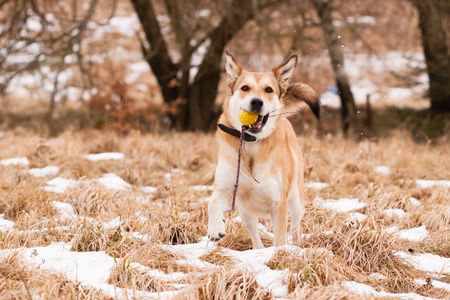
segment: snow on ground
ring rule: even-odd
[[[0,164],[7,166],[13,165],[13,166],[17,165],[22,166],[28,166],[30,163],[27,157],[19,157],[15,158],[12,158],[0,160]]]
[[[328,183],[316,182],[309,182],[305,184],[306,189],[307,188],[311,188],[317,190],[321,190],[329,186],[329,184]]]
[[[410,197],[409,199],[411,204],[414,206],[420,206],[422,203],[420,201],[413,197]]]
[[[152,186],[144,186],[140,189],[145,193],[152,193],[156,192],[157,188]]]
[[[366,284],[355,282],[357,281],[346,281],[341,284],[346,287],[350,291],[357,294],[362,295],[378,297],[397,297],[402,299],[423,300],[432,300],[437,298],[426,297],[415,293],[390,293],[383,291],[377,291],[372,287]]]
[[[43,168],[33,168],[28,170],[28,173],[34,176],[35,177],[42,177],[53,176],[58,174],[60,170],[60,168],[56,166],[47,166]]]
[[[404,210],[400,209],[386,209],[385,211],[384,209],[384,214],[391,218],[396,216],[401,217],[409,215]]]
[[[131,185],[115,174],[112,173],[108,173],[103,175],[103,177],[98,179],[98,182],[106,187],[106,188],[119,191],[125,191],[131,189]]]
[[[224,251],[221,253],[238,261],[235,267],[250,270],[256,273],[256,280],[261,286],[270,290],[274,296],[282,297],[287,295],[288,291],[287,286],[283,284],[283,280],[286,276],[289,270],[271,270],[265,263],[270,259],[277,249],[283,249],[295,251],[305,252],[306,250],[293,246],[283,246],[278,248],[272,247],[243,251],[238,251],[224,248],[220,249]],[[203,268],[214,268],[214,265],[200,260],[199,257],[210,252],[216,248],[215,244],[204,237],[201,242],[194,244],[189,244],[169,246],[163,246],[168,250],[181,254],[186,257],[186,262],[190,265],[194,265]],[[317,249],[317,251],[321,251],[324,249]]]
[[[391,74],[391,71],[400,72],[412,68],[425,66],[425,61],[422,53],[390,51],[376,55],[358,54],[345,56],[345,70],[350,80],[351,88],[356,104],[365,104],[369,94],[371,103],[377,103],[382,99],[383,103],[393,105],[397,104],[404,99],[409,99],[417,95],[421,95],[427,90],[429,83],[428,76],[424,74],[416,77],[417,84],[411,88],[407,88],[389,85],[387,74]],[[340,100],[337,87],[328,87],[324,93],[320,95],[322,105],[336,108],[340,106]],[[329,61],[323,57],[311,57],[310,59],[322,64]],[[370,73],[374,75],[370,79],[365,74]]]
[[[46,182],[47,187],[45,185],[44,190],[48,192],[63,193],[69,188],[74,187],[77,183],[77,181],[60,177],[56,177],[51,180]]]
[[[0,257],[5,257],[17,251],[22,254],[27,265],[32,265],[38,268],[46,270],[56,274],[63,274],[67,279],[78,282],[83,286],[88,287],[96,288],[103,291],[107,295],[121,299],[128,299],[134,296],[141,297],[161,297],[174,296],[178,291],[167,293],[153,293],[142,291],[133,291],[129,289],[123,289],[107,283],[111,270],[115,265],[115,259],[107,254],[103,251],[95,252],[76,252],[70,251],[71,245],[62,243],[54,243],[47,247],[24,248],[0,250]]]
[[[448,291],[450,291],[450,284],[448,283],[442,282],[437,280],[433,280],[429,279],[431,280],[429,281],[433,287],[441,289]],[[425,280],[421,279],[415,279],[414,281],[419,284],[421,285],[425,285],[429,283]]]
[[[356,212],[352,212],[348,214],[353,218],[354,218],[360,222],[366,219],[367,217],[367,216],[361,213]]]
[[[419,187],[424,188],[428,188],[432,187],[437,186],[447,187],[450,188],[450,180],[416,180],[416,183]]]
[[[429,253],[423,253],[412,255],[402,251],[397,251],[395,255],[409,262],[417,269],[429,272],[438,273],[450,273],[450,258],[443,257]]]
[[[387,228],[385,231],[390,234],[393,233],[397,234],[400,238],[405,239],[412,241],[420,241],[427,237],[429,233],[426,229],[425,226],[422,226],[415,228],[400,230],[399,230],[398,226],[394,226]]]
[[[4,214],[0,214],[0,231],[4,231],[10,229],[14,227],[15,223],[12,221],[4,219]]]
[[[59,215],[59,219],[62,221],[77,218],[77,216],[71,204],[57,201],[52,201],[51,204],[57,211]]]
[[[131,185],[125,181],[120,177],[113,173],[108,173],[103,175],[103,177],[93,180],[98,182],[107,188],[118,191],[126,191],[131,189]],[[64,193],[67,189],[75,186],[82,181],[77,181],[60,177],[56,177],[49,181],[48,180],[44,189],[45,191],[59,193]]]
[[[421,226],[416,228],[401,230],[397,233],[400,238],[407,239],[411,241],[420,241],[427,237],[429,233],[425,228],[425,226]]]
[[[386,166],[376,166],[373,168],[374,172],[381,174],[386,175],[390,174],[390,168]]]
[[[94,162],[98,161],[107,160],[119,160],[124,158],[124,154],[123,153],[113,152],[106,152],[104,153],[92,154],[88,154],[84,156],[87,159]]]
[[[326,209],[331,210],[338,212],[351,212],[351,211],[360,209],[366,206],[368,204],[360,202],[359,203],[359,199],[340,198],[339,200],[329,199],[316,198],[314,201],[317,204]]]

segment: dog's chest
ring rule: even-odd
[[[282,182],[281,174],[271,174],[267,166],[255,163],[255,164],[252,168],[252,174],[245,168],[241,172],[239,186],[237,196],[240,209],[245,209],[245,210],[261,216],[267,216],[270,212],[270,208],[276,203],[280,201],[280,189]]]

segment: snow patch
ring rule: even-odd
[[[420,206],[422,203],[420,201],[413,197],[410,197],[409,200],[411,204],[411,205],[416,206]]]
[[[425,228],[425,226],[421,226],[416,228],[401,230],[398,232],[398,236],[403,239],[406,239],[412,241],[420,241],[427,237],[429,233]]]
[[[372,287],[366,284],[355,282],[357,281],[346,281],[341,284],[352,292],[361,295],[366,295],[378,297],[396,297],[404,299],[423,300],[432,300],[436,298],[425,297],[415,293],[390,293],[383,291],[377,291]]]
[[[140,189],[145,193],[153,193],[157,191],[157,188],[152,186],[144,186]]]
[[[395,255],[403,259],[408,261],[410,263],[417,269],[429,272],[440,273],[450,273],[450,258],[443,257],[436,255],[428,253],[424,253],[415,255],[412,255],[402,251],[397,251],[399,252],[395,252]]]
[[[359,199],[340,198],[339,200],[328,199],[324,200],[321,198],[317,198],[313,201],[317,203],[321,206],[326,209],[331,210],[338,212],[350,212],[354,210],[360,209],[366,206],[368,204],[360,202],[359,203]]]
[[[162,293],[153,293],[141,291],[133,291],[129,289],[123,289],[107,283],[111,270],[115,265],[115,259],[108,255],[103,251],[95,252],[76,252],[70,251],[72,245],[61,243],[54,243],[47,247],[23,248],[0,250],[0,257],[5,257],[13,253],[18,252],[23,255],[26,264],[33,265],[38,268],[50,271],[51,273],[62,274],[68,279],[72,281],[78,282],[83,286],[96,288],[101,290],[111,297],[116,297],[120,299],[124,299],[135,298],[132,296],[143,297],[161,296]],[[170,295],[173,295],[179,291],[171,291]]]
[[[47,186],[44,187],[44,190],[48,192],[60,193],[64,193],[68,188],[74,187],[77,183],[77,181],[60,177],[58,177],[46,182]]]
[[[373,168],[374,172],[381,174],[386,175],[390,174],[390,168],[386,166],[376,166]]]
[[[60,170],[60,168],[56,166],[47,166],[43,168],[33,168],[28,170],[28,173],[35,177],[42,177],[53,176],[58,174]]]
[[[125,191],[130,189],[131,185],[125,181],[120,177],[113,173],[108,173],[103,175],[103,177],[98,179],[98,182],[106,187],[106,188],[118,191]]]
[[[399,227],[397,226],[394,226],[390,227],[386,229],[385,230],[386,233],[390,234],[395,233],[399,231]]]
[[[4,165],[5,166],[15,165],[24,166],[28,166],[30,163],[27,157],[19,157],[17,158],[12,158],[0,160],[0,164]]]
[[[306,188],[311,188],[317,190],[321,190],[329,186],[329,184],[328,183],[318,182],[309,182],[305,184]]]
[[[60,221],[63,221],[71,219],[75,219],[78,217],[77,216],[71,204],[57,201],[52,201],[51,204],[58,212]]]
[[[110,229],[117,228],[119,227],[121,223],[121,219],[120,216],[108,222],[103,223],[102,226],[106,229]]]
[[[15,223],[12,221],[4,219],[4,214],[0,214],[0,231],[5,231],[10,229],[14,227]]]
[[[84,156],[87,159],[94,162],[98,161],[107,160],[119,160],[124,158],[124,154],[123,153],[113,152],[106,152],[104,153],[92,154],[88,154]]]
[[[360,222],[366,219],[367,217],[366,215],[361,213],[355,212],[351,212],[349,215],[353,218],[354,218]]]
[[[386,209],[385,211],[384,209],[384,214],[387,216],[392,218],[396,216],[401,217],[409,215],[404,210],[400,209]]]
[[[404,99],[409,98],[412,96],[412,92],[410,89],[406,88],[389,88],[388,91],[387,95],[389,99],[396,100],[400,100]]]
[[[450,180],[416,180],[416,183],[419,187],[424,188],[429,188],[435,186],[439,186],[446,187],[450,188]]]

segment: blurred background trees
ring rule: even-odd
[[[247,69],[266,72],[293,53],[301,54],[294,80],[310,83],[319,93],[327,113],[321,122],[313,126],[325,131],[362,131],[363,118],[369,126],[373,119],[371,107],[381,109],[392,107],[414,109],[425,112],[418,115],[432,118],[437,113],[450,112],[450,51],[450,4],[445,0],[407,0],[389,1],[335,0],[243,0],[223,1],[201,0],[0,0],[0,121],[4,129],[17,123],[46,121],[51,131],[58,131],[70,124],[77,128],[111,128],[124,132],[135,129],[154,130],[169,128],[207,131],[213,129],[226,93],[223,72],[224,49],[229,50]],[[302,120],[313,119],[306,113]],[[336,115],[340,115],[340,123],[337,127]],[[448,126],[447,121],[438,126]]]

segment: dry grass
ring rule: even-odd
[[[248,250],[252,249],[252,245],[251,238],[249,232],[245,228],[242,223],[238,222],[228,222],[226,225],[227,231],[227,235],[221,240],[219,244],[223,247],[235,250],[242,251]],[[262,242],[265,247],[272,246],[273,244],[273,238],[261,232],[261,238]]]
[[[263,299],[261,300],[272,299],[272,295],[267,290],[263,289],[257,283],[253,273],[244,269],[239,270],[226,268],[220,268],[212,273],[200,279],[202,281],[195,286],[196,291],[192,292],[189,291],[181,297],[200,299]]]
[[[118,287],[154,292],[176,290],[179,283],[190,285],[176,297],[182,299],[270,299],[274,295],[257,283],[254,272],[237,267],[238,261],[226,253],[228,249],[243,251],[251,249],[251,238],[241,223],[231,221],[237,214],[227,217],[227,235],[218,247],[200,256],[200,260],[214,268],[208,269],[183,263],[187,258],[182,253],[169,250],[168,246],[196,243],[207,233],[207,202],[203,199],[211,195],[210,191],[194,191],[188,188],[193,185],[212,185],[218,149],[212,135],[195,133],[155,135],[136,132],[123,136],[110,132],[90,131],[84,132],[66,131],[56,138],[46,139],[17,130],[0,139],[0,159],[25,156],[31,161],[29,167],[0,165],[0,211],[6,219],[16,222],[13,229],[0,231],[0,249],[46,246],[54,242],[71,242],[73,251],[104,251],[118,261],[108,281]],[[354,299],[355,295],[346,290],[340,283],[349,279],[368,284],[376,289],[394,293],[411,292],[435,298],[450,298],[450,293],[429,286],[417,284],[413,279],[425,279],[434,276],[416,270],[392,254],[396,250],[418,253],[431,253],[450,258],[450,189],[442,187],[421,188],[414,183],[416,179],[450,179],[450,152],[447,139],[436,140],[429,144],[417,144],[401,130],[389,137],[359,141],[345,140],[336,136],[313,134],[298,138],[304,152],[306,182],[315,181],[328,182],[330,186],[322,190],[307,189],[306,213],[302,223],[302,231],[311,235],[299,244],[306,252],[280,249],[266,263],[272,270],[290,270],[284,281],[288,288],[287,299]],[[5,257],[0,264],[1,284],[1,298],[28,298],[27,289],[34,297],[57,298],[105,299],[100,292],[82,287],[60,275],[51,275],[43,270],[24,268],[21,257]],[[34,178],[25,171],[30,167],[43,167],[53,164],[61,168],[58,176],[81,181],[78,185],[61,194],[47,192],[42,189],[50,178]],[[316,206],[311,202],[316,196],[324,199],[357,198],[369,205],[358,211],[369,216],[365,221],[357,222],[346,213],[335,213]],[[410,242],[385,233],[384,229],[391,226],[407,229],[425,225],[430,235],[420,242]],[[96,181],[105,173],[115,173],[133,186],[129,191],[111,191]],[[129,265],[131,261],[165,273],[184,272],[187,278],[177,282],[163,281]],[[84,158],[83,154],[115,151],[124,153],[125,158],[117,161],[91,162]],[[52,200],[72,204],[77,217],[61,221]],[[402,209],[409,215],[389,217],[383,211],[392,208]],[[374,172],[373,166],[388,165],[392,173],[385,175]],[[271,246],[274,240],[268,235],[262,234],[263,245]],[[140,189],[144,186],[154,186],[158,191],[148,194]],[[121,221],[113,227],[105,224],[119,216]],[[414,207],[409,197],[417,198],[422,204]],[[374,272],[384,275],[386,279],[375,279]],[[266,220],[261,220],[270,232],[271,224]],[[167,173],[172,173],[172,179],[165,178]],[[449,282],[448,275],[440,280]],[[136,233],[146,238],[136,238]],[[331,230],[334,234],[322,234]]]
[[[37,294],[42,296],[43,299],[100,299],[104,300],[112,298],[106,296],[94,289],[84,287],[79,284],[65,278],[61,275],[57,275],[44,271],[23,266],[21,257],[16,253],[4,257],[0,259],[0,299],[34,299]]]
[[[329,251],[325,249],[319,249],[309,248],[304,254],[299,250],[291,251],[282,249],[277,251],[266,264],[269,268],[281,270],[289,269],[290,273],[285,280],[288,286],[289,293],[293,292],[298,286],[326,286],[348,280],[354,280],[356,272],[339,258]]]
[[[129,262],[123,260],[116,265],[111,272],[108,282],[109,284],[113,284],[120,287],[125,288],[136,290],[146,291],[151,292],[160,292],[170,290],[170,286],[160,280],[148,275],[146,271],[139,270],[138,268],[134,268],[130,266]]]

